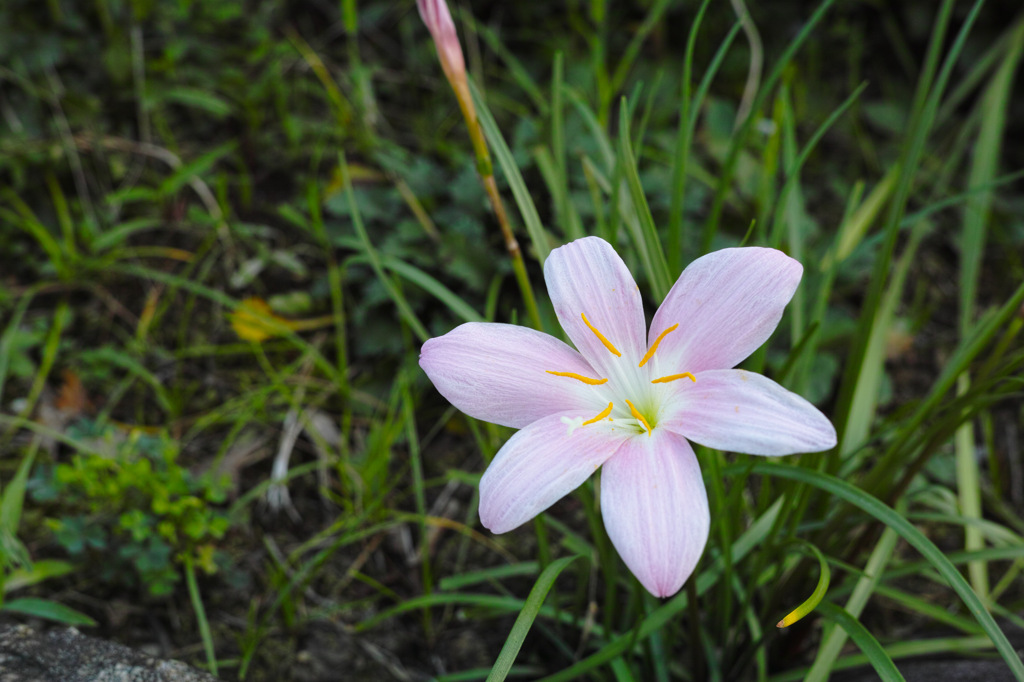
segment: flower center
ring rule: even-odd
[[[642,396],[647,399],[641,403],[643,410],[637,408],[633,401],[623,398],[623,400],[638,428],[650,436],[655,426],[658,412],[656,399],[652,401],[650,396]],[[580,418],[575,420],[563,419],[569,426],[570,435],[576,428],[593,424],[605,419],[614,421],[612,416],[616,401],[610,400],[605,408],[594,417],[585,421]],[[545,370],[548,374],[577,380],[589,386],[602,386],[608,382],[609,378],[594,378],[571,372]],[[662,340],[670,333],[679,328],[677,323],[661,332],[650,346],[637,366],[637,369],[643,368],[654,356]],[[587,319],[585,313],[580,313],[584,323],[611,354],[622,359],[622,354],[610,340]],[[690,371],[650,379],[650,384],[664,384],[681,379],[687,378],[696,384],[696,377]],[[608,389],[595,389],[603,392]]]

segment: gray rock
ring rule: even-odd
[[[179,662],[156,659],[123,645],[83,635],[73,628],[40,633],[27,626],[0,625],[0,682],[216,682],[216,678]]]

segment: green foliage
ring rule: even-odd
[[[61,516],[48,521],[58,542],[80,565],[100,568],[100,575],[106,582],[135,584],[155,596],[170,594],[180,579],[180,568],[187,559],[210,575],[217,571],[217,545],[231,526],[227,514],[219,507],[225,502],[225,482],[207,475],[196,476],[178,463],[178,446],[165,434],[149,435],[136,431],[127,436],[110,425],[102,429],[87,421],[76,436],[96,438],[113,446],[109,457],[74,453],[69,462],[43,469],[34,481],[34,498],[41,502],[60,501]]]
[[[940,652],[1001,654],[1019,675],[1000,625],[1021,620],[1024,529],[1011,453],[1020,429],[1024,279],[1019,88],[1024,20],[996,2],[816,3],[691,2],[451,3],[495,169],[547,330],[558,332],[541,273],[546,254],[568,240],[594,233],[617,245],[649,302],[658,300],[686,264],[709,249],[746,244],[781,248],[804,264],[804,279],[775,336],[746,363],[821,406],[841,430],[837,451],[767,463],[701,450],[714,523],[707,551],[685,592],[656,605],[622,566],[603,530],[595,480],[515,534],[492,536],[475,515],[478,477],[511,431],[464,418],[430,388],[416,365],[421,341],[468,321],[524,322],[526,308],[479,178],[462,117],[411,2],[280,3],[269,0],[100,0],[85,2],[0,1],[0,370],[0,554],[5,612],[89,624],[52,592],[64,586],[98,600],[134,586],[184,651],[204,650],[207,668],[248,680],[286,680],[309,631],[342,622],[360,648],[428,651],[450,673],[426,672],[442,680],[520,677],[556,679],[817,679],[865,663],[892,680],[903,657]],[[266,300],[276,315],[324,321],[256,344],[236,337],[229,316],[250,296]],[[468,632],[478,644],[479,660],[459,660],[452,640]],[[180,628],[176,615],[186,589],[197,628]],[[80,375],[84,394],[69,402],[63,372]],[[800,603],[803,619],[786,632],[774,624]],[[244,585],[224,569],[248,556]],[[230,483],[196,471],[230,471]]]

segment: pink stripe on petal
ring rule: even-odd
[[[545,280],[552,303],[561,325],[575,346],[590,363],[608,376],[616,366],[621,367],[623,362],[637,364],[646,351],[645,320],[640,292],[626,266],[610,244],[598,237],[587,237],[553,250],[544,265]],[[582,320],[582,314],[622,355],[621,361]]]
[[[480,480],[480,518],[483,525],[494,533],[503,533],[514,529],[539,514],[580,485],[614,454],[628,437],[635,434],[626,430],[613,431],[610,422],[605,421],[572,429],[561,418],[585,420],[595,416],[589,413],[567,412],[543,418],[513,435],[500,450]]]
[[[827,417],[805,399],[761,375],[741,370],[713,370],[697,373],[695,384],[683,384],[666,407],[667,414],[658,425],[705,446],[722,450],[769,456],[829,450],[836,445],[836,431]]]
[[[801,278],[803,269],[799,262],[774,249],[754,247],[724,249],[708,254],[692,262],[682,273],[652,320],[649,337],[651,343],[667,328],[679,323],[679,329],[665,337],[657,351],[662,369],[668,365],[675,371],[699,372],[710,369],[727,369],[737,365],[765,342],[775,329]]]
[[[709,533],[710,519],[707,495],[694,452],[686,440],[657,427],[651,437],[637,437],[629,440],[601,469],[601,506],[604,523],[611,541],[627,566],[649,592],[658,597],[667,597],[677,592],[692,573],[703,552]]]
[[[558,339],[525,327],[495,323],[465,323],[443,336],[431,339],[423,344],[419,363],[440,393],[464,413],[478,419],[520,429],[547,415],[573,409],[597,413],[607,404],[601,392],[573,378],[550,375],[548,371],[569,372],[596,379],[601,378],[580,354]]]

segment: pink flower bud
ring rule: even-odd
[[[465,79],[465,62],[452,17],[445,0],[417,0],[417,6],[421,17],[428,29],[435,43],[440,62],[448,80],[454,84],[455,80],[461,81]]]

